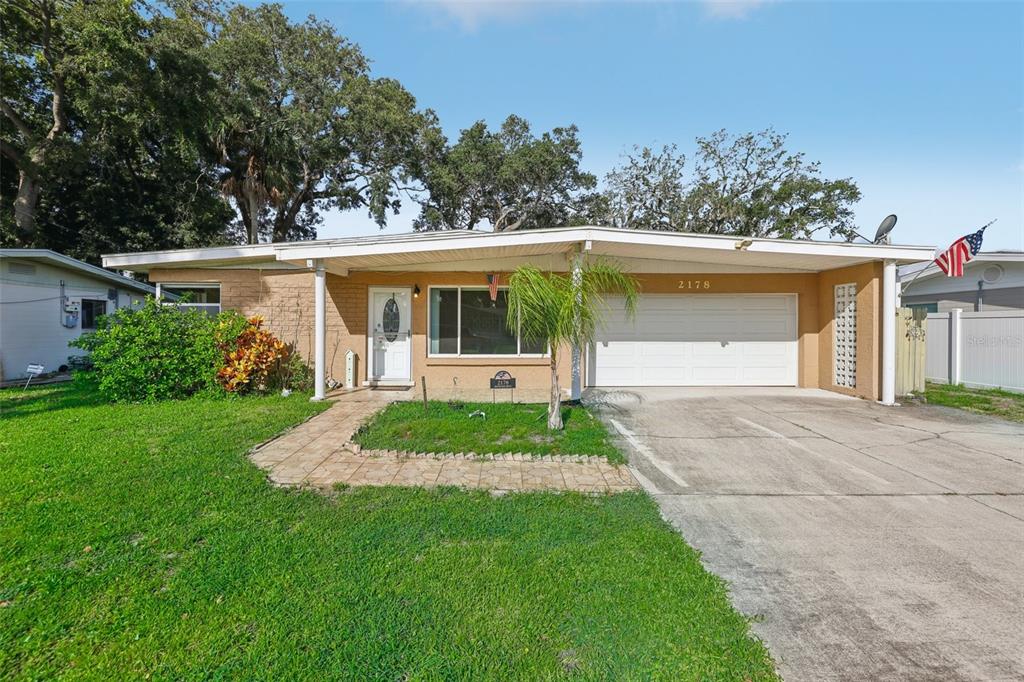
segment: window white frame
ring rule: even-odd
[[[516,346],[517,352],[513,354],[461,354],[461,337],[462,291],[489,291],[488,286],[470,285],[443,285],[439,284],[427,286],[426,306],[427,310],[426,343],[427,356],[433,358],[497,359],[520,358],[544,358],[549,357],[549,350],[543,353],[522,353],[522,336],[518,329],[516,335]],[[431,311],[432,289],[451,290],[457,290],[457,353],[431,353],[431,332],[432,328]],[[499,286],[499,291],[508,291],[508,286]]]
[[[222,302],[214,303],[197,303],[193,302],[181,303],[174,301],[167,300],[165,297],[167,293],[179,295],[175,290],[180,289],[202,288],[205,289],[217,289],[220,295],[222,292],[220,282],[197,282],[193,283],[177,282],[160,284],[161,302],[167,304],[185,308],[195,308],[205,310],[210,310],[214,313],[219,313],[222,309]]]

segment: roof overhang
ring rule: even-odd
[[[145,293],[155,293],[155,289],[148,285],[131,279],[114,272],[106,270],[48,249],[12,249],[0,249],[0,258],[12,258],[31,261],[48,263],[55,266],[75,270],[89,276],[126,288]]]
[[[702,265],[733,270],[815,272],[880,260],[908,263],[929,259],[934,247],[877,245],[801,240],[783,240],[683,233],[629,230],[601,227],[577,227],[495,233],[466,231],[425,232],[401,235],[128,254],[104,256],[104,266],[143,271],[155,268],[240,266],[273,262],[306,268],[319,259],[329,270],[341,273],[357,270],[399,270],[459,263],[459,269],[472,269],[473,263],[492,268],[495,261],[514,262],[535,259],[554,270],[566,268],[572,255],[583,250],[592,255],[648,262],[679,262],[691,270]]]

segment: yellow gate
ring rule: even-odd
[[[896,395],[901,396],[913,393],[923,393],[925,385],[926,311],[922,309],[899,308],[897,312],[896,341]]]

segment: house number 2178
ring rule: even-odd
[[[710,289],[710,280],[679,280],[678,289]]]

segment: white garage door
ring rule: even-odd
[[[795,295],[658,295],[641,295],[635,319],[627,319],[620,299],[609,299],[603,327],[599,329],[589,359],[589,384],[595,386],[796,385],[798,357],[797,340],[797,307]]]

